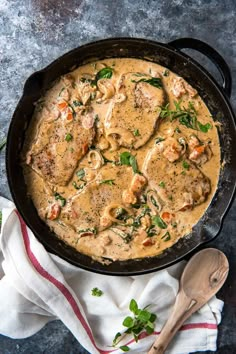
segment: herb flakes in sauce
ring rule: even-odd
[[[76,172],[76,174],[80,181],[81,180],[84,178],[85,174],[85,170],[83,168],[79,170]]]
[[[166,229],[167,228],[167,224],[164,221],[160,216],[155,215],[155,216],[152,217],[152,221],[155,226],[156,224],[159,228],[163,229]]]
[[[111,185],[109,186],[115,185],[114,180],[115,179],[112,179],[108,180],[102,180],[98,183],[101,184],[106,184]]]
[[[73,138],[73,136],[69,133],[68,132],[65,136],[65,140],[68,142],[72,140]]]
[[[166,242],[170,240],[171,238],[171,236],[169,232],[167,232],[160,238],[163,239],[164,242]]]
[[[60,193],[56,193],[54,194],[55,200],[60,200],[62,208],[63,207],[66,205],[66,199],[59,194]]]

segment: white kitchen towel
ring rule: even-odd
[[[130,300],[133,298],[137,301],[140,309],[150,304],[150,311],[157,315],[155,331],[152,335],[141,334],[140,339],[137,343],[128,336],[118,345],[128,345],[130,349],[129,353],[146,353],[160,331],[170,312],[178,290],[178,279],[186,263],[182,262],[167,269],[154,273],[140,276],[114,277],[96,274],[75,267],[58,257],[47,252],[23,221],[12,202],[0,197],[0,210],[2,210],[2,224],[0,238],[0,258],[1,262],[0,271],[0,334],[14,338],[24,338],[32,335],[38,331],[49,321],[59,319],[66,325],[76,338],[90,354],[122,353],[121,349],[111,347],[113,338],[116,333],[125,329],[122,325],[123,319],[130,314],[129,307]],[[177,334],[166,353],[175,354],[191,353],[197,351],[216,350],[217,326],[220,322],[223,302],[215,297],[187,321]],[[95,297],[91,295],[91,291],[95,286],[103,291],[102,297]]]

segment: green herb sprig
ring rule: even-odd
[[[188,106],[187,108],[183,107],[181,107],[181,100],[178,102],[174,102],[175,106],[175,110],[173,110],[169,109],[169,103],[165,106],[161,107],[160,115],[161,119],[170,118],[170,122],[176,119],[178,119],[180,124],[185,126],[188,128],[195,130],[199,130],[205,133],[207,133],[209,129],[213,128],[212,127],[210,123],[206,123],[205,125],[198,121],[197,116],[197,112],[194,106],[193,102],[188,102]]]
[[[157,316],[153,313],[147,310],[148,306],[142,309],[139,308],[137,302],[133,299],[132,298],[129,305],[129,309],[132,313],[132,318],[131,316],[127,316],[123,321],[123,326],[127,328],[126,329],[122,335],[121,332],[116,333],[112,343],[114,347],[117,347],[118,343],[122,340],[125,334],[129,334],[133,335],[134,338],[137,343],[139,339],[139,334],[143,331],[150,335],[154,332],[155,323]],[[130,350],[131,349],[127,346],[120,346],[119,348],[124,351],[126,352]]]
[[[156,215],[152,217],[152,222],[155,226],[156,225],[162,229],[166,229],[167,227],[167,225],[161,217],[157,215]]]
[[[152,77],[153,78],[142,78],[136,81],[137,80],[131,80],[131,82],[135,83],[144,82],[149,84],[155,87],[160,89],[161,88],[163,87],[162,82],[160,78],[156,78]]]
[[[54,194],[55,200],[60,200],[62,208],[63,207],[66,205],[66,199],[59,194],[60,193],[56,193]]]

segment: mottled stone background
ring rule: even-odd
[[[217,49],[226,59],[232,70],[233,79],[236,79],[236,2],[232,0],[217,1],[213,0],[175,0],[171,1],[159,0],[65,0],[0,0],[0,139],[6,135],[11,117],[22,90],[26,78],[33,72],[42,68],[64,53],[75,47],[93,40],[117,36],[126,36],[147,38],[163,42],[167,42],[180,37],[193,37],[201,39],[207,42]],[[236,353],[236,283],[236,202],[233,206],[225,219],[224,226],[218,238],[211,244],[225,252],[229,259],[231,271],[227,282],[219,295],[225,302],[224,315],[222,323],[219,328],[218,353]],[[71,353],[86,353],[80,346],[62,323],[56,321],[49,324],[37,334],[25,340],[13,340],[0,335],[0,353]],[[0,155],[0,194],[10,198],[6,177],[4,159],[4,150]],[[216,70],[206,58],[193,52],[189,52],[204,64],[219,81],[219,76]],[[235,110],[236,85],[234,80],[231,102]]]

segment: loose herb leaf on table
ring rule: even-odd
[[[0,143],[0,151],[3,149],[6,144],[7,140],[5,137]]]
[[[99,289],[96,287],[91,290],[91,294],[92,296],[101,297],[103,295],[103,291]]]

